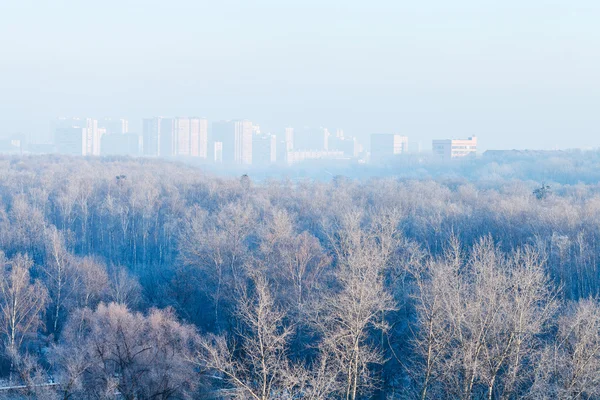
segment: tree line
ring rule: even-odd
[[[326,182],[280,180],[253,182],[252,177],[222,178],[185,165],[151,160],[76,158],[47,156],[0,158],[0,380],[0,394],[41,398],[212,399],[503,399],[600,398],[600,318],[598,257],[600,232],[600,196],[597,184],[556,185],[543,197],[534,192],[540,183],[520,180],[468,180],[460,177],[416,180],[393,178],[359,180],[337,177]]]

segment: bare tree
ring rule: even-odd
[[[536,340],[548,327],[548,323],[556,308],[555,295],[543,270],[543,264],[536,253],[529,249],[505,257],[488,237],[476,244],[468,260],[463,263],[459,245],[454,239],[444,258],[429,265],[426,279],[417,278],[416,308],[418,313],[418,329],[415,341],[421,367],[421,398],[447,396],[469,399],[473,396],[489,398],[512,398],[523,393],[522,383],[527,382],[527,371],[523,368],[536,358]]]
[[[14,371],[20,382],[13,382],[12,391],[24,397],[45,400],[54,400],[58,398],[56,389],[57,385],[52,381],[50,372],[41,362],[41,358],[31,353],[26,353],[22,354],[17,354],[11,359]]]
[[[65,312],[73,306],[73,295],[77,287],[79,278],[73,262],[73,257],[68,251],[66,247],[64,236],[56,227],[52,226],[46,230],[46,260],[40,267],[42,274],[42,278],[48,290],[50,299],[50,308],[48,313],[50,325],[50,332],[56,336],[59,332],[62,324],[65,318]]]
[[[62,339],[53,349],[51,357],[56,366],[63,389],[65,398],[74,395],[82,395],[100,397],[119,395],[126,399],[155,399],[190,398],[195,393],[197,378],[192,364],[187,361],[191,358],[197,341],[196,331],[193,327],[179,323],[170,311],[153,310],[146,316],[128,311],[126,306],[112,303],[108,305],[101,304],[95,312],[86,309],[76,312],[66,325]]]
[[[408,265],[409,271],[414,283],[415,289],[412,295],[416,313],[416,324],[418,328],[413,339],[413,343],[416,357],[410,366],[411,375],[417,384],[409,389],[416,392],[414,396],[424,400],[431,396],[430,389],[444,374],[442,358],[447,356],[453,337],[453,327],[447,315],[447,305],[452,292],[449,288],[459,287],[458,278],[458,270],[462,264],[462,256],[459,242],[456,237],[452,237],[445,252],[444,262],[437,262],[433,260],[426,260]]]
[[[106,296],[109,284],[109,279],[104,265],[98,260],[90,256],[80,258],[74,258],[73,260],[75,270],[78,277],[77,282],[78,284],[76,289],[77,305],[80,308],[95,308],[102,299]]]
[[[5,250],[10,251],[9,254],[17,252],[38,255],[43,248],[44,238],[44,231],[46,228],[46,222],[43,215],[40,210],[31,207],[24,195],[18,195],[13,198],[13,203],[9,213],[10,218],[9,247]]]
[[[29,257],[18,255],[9,261],[5,258],[4,253],[0,253],[0,333],[3,337],[4,352],[10,361],[10,382],[13,382],[13,373],[19,369],[25,356],[21,353],[25,338],[29,335],[34,335],[43,324],[43,315],[48,296],[45,287],[37,281],[31,282],[30,273],[33,263]]]
[[[45,288],[39,281],[31,282],[30,271],[33,265],[32,261],[28,256],[17,255],[11,260],[7,260],[2,252],[0,256],[0,302],[0,332],[3,336],[5,349],[10,356],[18,353],[27,335],[36,333],[38,329],[43,326],[43,314],[48,296]]]
[[[285,313],[276,307],[265,278],[257,274],[253,280],[255,296],[247,294],[240,300],[237,313],[242,325],[238,335],[241,342],[239,350],[234,344],[228,344],[224,336],[208,336],[202,340],[195,362],[210,373],[216,378],[223,378],[233,390],[232,397],[240,399],[252,398],[258,400],[276,399],[285,398],[288,388],[290,365],[286,355],[286,345],[291,332],[289,327],[284,326]],[[240,358],[235,356],[238,351],[244,355]]]
[[[203,210],[195,209],[191,215],[189,223],[185,226],[180,239],[180,248],[181,258],[184,263],[199,268],[203,274],[205,282],[204,290],[213,298],[214,304],[215,325],[218,329],[222,322],[220,315],[223,307],[228,311],[234,306],[232,300],[241,289],[245,281],[245,273],[244,264],[248,255],[248,245],[247,241],[255,222],[256,214],[254,210],[250,205],[241,203],[229,203],[215,216],[209,219]]]
[[[322,336],[323,350],[331,355],[338,367],[338,378],[342,383],[344,398],[354,400],[362,392],[374,387],[375,382],[370,370],[370,366],[384,362],[382,350],[372,339],[371,333],[378,330],[383,332],[388,329],[384,314],[395,309],[393,298],[384,288],[384,274],[393,253],[396,249],[396,229],[397,219],[391,215],[382,215],[373,220],[368,228],[361,228],[361,213],[346,213],[342,218],[340,226],[335,229],[337,237],[333,243],[337,257],[337,268],[335,275],[340,290],[324,295],[315,306],[314,324]]]
[[[306,231],[296,234],[294,228],[292,218],[285,210],[275,209],[272,213],[272,217],[266,225],[262,227],[260,247],[261,257],[257,260],[262,267],[279,285],[276,295],[280,295],[281,299],[298,310],[303,306],[323,280],[322,275],[326,266],[331,262],[331,258],[327,256],[316,237]]]
[[[287,398],[292,399],[300,398],[308,400],[319,400],[339,397],[339,393],[343,392],[343,385],[338,378],[339,374],[338,365],[329,352],[324,346],[319,349],[317,356],[309,363],[297,363],[292,365],[290,369],[286,372],[287,390],[286,392]]]
[[[565,314],[559,320],[556,340],[548,344],[537,365],[535,382],[528,396],[533,399],[592,399],[600,397],[600,306],[597,300],[588,299],[569,306]]]
[[[138,281],[122,266],[111,266],[109,273],[109,283],[107,297],[109,301],[124,305],[127,307],[133,308],[139,304],[141,300],[141,287]]]

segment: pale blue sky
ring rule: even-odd
[[[48,133],[50,119],[58,115],[127,116],[135,129],[141,117],[156,115],[199,115],[210,119],[247,118],[259,123],[265,132],[282,133],[284,125],[337,127],[365,139],[371,132],[399,132],[430,148],[430,139],[479,135],[482,148],[505,148],[600,147],[600,2],[591,0],[531,0],[315,1],[257,0],[251,1],[133,0],[0,0],[0,135],[20,131],[38,136]]]

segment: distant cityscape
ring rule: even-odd
[[[399,155],[421,153],[420,143],[410,141],[408,136],[395,133],[371,133],[369,152],[354,136],[346,136],[342,129],[330,130],[323,127],[314,128],[304,127],[300,128],[286,127],[276,134],[262,132],[260,126],[248,120],[216,121],[209,125],[207,118],[189,117],[155,117],[142,119],[142,133],[130,132],[128,119],[123,118],[56,118],[51,124],[52,143],[28,143],[18,135],[0,141],[0,152],[18,154],[61,154],[77,156],[113,156],[158,157],[176,159],[194,159],[202,162],[235,166],[249,166],[292,165],[313,160],[345,160],[360,164],[384,165],[390,163]],[[464,139],[441,139],[432,141],[432,154],[436,159],[445,160],[477,156],[477,136]]]

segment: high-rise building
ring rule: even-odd
[[[148,156],[160,156],[160,123],[161,117],[154,118],[149,118],[143,119],[142,124],[143,151],[143,155]]]
[[[177,146],[176,155],[198,157],[207,159],[208,131],[208,123],[206,119],[197,118],[175,118],[175,131]]]
[[[330,134],[327,128],[320,127],[316,129],[306,127],[294,132],[293,139],[293,150],[327,150],[329,146],[329,138]]]
[[[108,134],[102,136],[102,155],[120,155],[139,156],[141,153],[142,141],[142,137],[137,134],[131,133],[125,133],[123,134]]]
[[[473,136],[466,139],[455,139],[433,140],[432,145],[433,154],[439,158],[439,159],[446,160],[465,157],[475,157],[477,153],[477,136]]]
[[[223,161],[223,143],[221,142],[214,142],[214,162],[217,163],[222,163]]]
[[[388,162],[395,156],[408,152],[408,137],[397,134],[371,134],[371,151],[370,160],[372,164],[378,164]]]
[[[101,137],[102,133],[98,128],[98,121],[94,119],[87,118],[86,121],[87,130],[86,151],[86,155],[93,155],[100,156]]]
[[[177,138],[175,132],[175,122],[173,118],[161,118],[159,122],[160,141],[159,144],[159,155],[162,157],[171,157],[176,155],[177,143]]]
[[[289,127],[285,128],[285,135],[286,151],[290,151],[294,149],[294,130],[292,127]]]
[[[90,118],[60,118],[54,123],[55,131],[55,144],[59,153],[85,155],[100,155],[101,141],[101,137],[104,130],[98,128],[98,120]],[[79,146],[81,143],[81,149]]]
[[[190,155],[194,157],[198,157],[203,159],[207,159],[208,153],[208,123],[207,119],[203,118],[190,118]]]
[[[99,129],[104,129],[106,134],[124,134],[129,132],[128,127],[128,120],[123,118],[113,118],[107,117],[98,121],[98,125]]]
[[[149,156],[160,156],[164,157],[179,156],[187,156],[198,157],[206,159],[208,155],[208,121],[203,118],[192,118],[182,117],[172,118],[156,117],[143,120],[143,154]]]
[[[252,161],[253,165],[266,165],[271,164],[276,162],[277,158],[277,144],[276,135],[267,134],[263,135],[259,134],[253,136],[253,140],[252,149],[253,152],[252,157]]]
[[[213,123],[213,141],[222,143],[222,159],[224,163],[228,163],[250,165],[252,164],[252,142],[253,138],[252,129],[252,122],[245,120],[237,120],[235,121],[221,121]]]
[[[235,121],[235,130],[236,138],[235,155],[234,162],[247,165],[252,165],[252,123],[249,121]]]
[[[173,155],[189,156],[191,152],[190,143],[190,128],[191,124],[189,118],[174,118],[174,125],[175,147]]]
[[[287,153],[294,150],[288,150],[288,146],[289,142],[286,140],[277,140],[276,143],[276,162],[279,164],[287,164]]]
[[[146,156],[152,156],[169,157],[175,155],[176,146],[174,130],[174,121],[172,118],[158,117],[148,118],[143,120],[143,130],[142,134],[143,140],[143,154]]]
[[[86,155],[86,148],[87,132],[86,128],[78,127],[56,127],[54,135],[54,142],[56,147],[56,151],[61,154],[74,155]]]
[[[336,129],[336,135],[329,137],[328,146],[328,150],[333,151],[339,150],[343,152],[345,157],[353,158],[358,156],[358,147],[356,139],[353,137],[345,137],[342,129]]]

